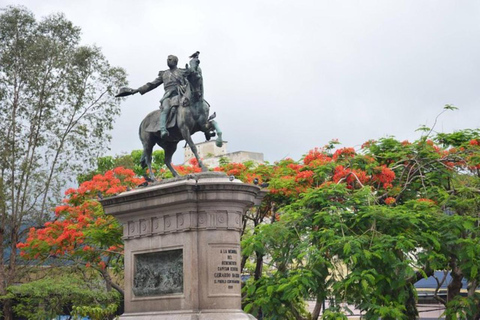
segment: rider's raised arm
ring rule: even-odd
[[[138,88],[136,91],[140,92],[142,95],[156,88],[163,83],[163,72],[165,71],[160,71],[157,78],[151,82],[149,82],[146,84]]]

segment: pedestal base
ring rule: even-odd
[[[245,184],[238,180],[230,179],[223,173],[202,173],[155,184],[146,188],[129,191],[101,201],[106,213],[114,215],[123,225],[125,269],[125,312],[120,319],[127,320],[246,320],[256,319],[241,310],[241,259],[240,236],[242,229],[242,216],[249,207],[259,204],[263,194],[258,186]]]
[[[198,312],[191,312],[183,311],[177,312],[173,311],[167,312],[153,312],[149,313],[145,312],[139,313],[126,313],[120,316],[120,320],[256,320],[256,318],[249,314],[236,310],[209,310]]]

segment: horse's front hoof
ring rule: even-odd
[[[217,139],[216,142],[216,146],[219,147],[219,148],[223,146],[223,141],[219,139]]]
[[[155,176],[149,175],[145,175],[143,176],[145,180],[147,183],[150,182],[155,182],[156,180]]]

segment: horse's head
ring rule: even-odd
[[[200,62],[198,58],[192,58],[190,61],[190,66],[187,65],[187,68],[191,71],[188,77],[188,80],[191,86],[192,96],[192,103],[199,102],[203,100],[203,80],[201,68],[199,66]]]
[[[198,69],[199,63],[200,65],[200,60],[197,58],[192,58],[190,61],[190,69],[193,71],[197,71]]]

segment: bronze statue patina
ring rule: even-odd
[[[167,63],[169,70],[161,71],[155,80],[144,85],[135,90],[130,88],[121,88],[116,97],[132,95],[139,92],[143,95],[164,83],[165,92],[160,102],[160,109],[149,113],[140,124],[139,133],[143,146],[143,153],[141,162],[143,168],[149,167],[150,179],[155,179],[151,166],[153,148],[156,143],[165,150],[165,163],[174,176],[179,176],[171,164],[173,154],[176,150],[178,142],[185,140],[194,154],[202,171],[207,171],[198,155],[196,147],[193,142],[191,135],[199,131],[203,131],[207,140],[211,137],[217,135],[216,145],[222,147],[222,132],[214,120],[215,114],[209,117],[209,105],[203,98],[203,79],[198,57],[198,51],[191,56],[190,65],[187,64],[185,69],[177,68],[178,58],[172,55],[168,56]]]

